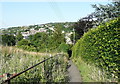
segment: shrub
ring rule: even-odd
[[[25,45],[23,46],[28,45],[31,43],[27,40],[25,39],[24,39],[23,39],[16,44],[19,46]]]
[[[69,50],[69,45],[65,43],[61,43],[58,48],[59,51],[67,52],[68,48]]]
[[[16,43],[16,39],[14,35],[3,34],[5,35],[1,35],[2,40],[1,38],[2,41],[2,45],[7,46],[14,46]]]
[[[111,73],[111,76],[116,78],[120,78],[119,75],[120,77],[120,54],[119,52],[120,42],[119,38],[120,40],[119,34],[120,36],[120,18],[118,18],[116,19],[101,25],[94,29],[89,30],[88,32],[84,34],[82,38],[77,42],[73,48],[73,52],[72,56],[76,58],[77,56],[81,56],[84,60],[85,61],[89,63],[93,63],[98,66],[102,69],[103,69]]]

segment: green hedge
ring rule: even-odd
[[[78,58],[76,57],[81,56],[84,60],[85,61],[88,63],[93,63],[98,66],[102,69],[103,69],[111,73],[113,77],[118,78],[120,78],[119,75],[120,77],[120,48],[119,50],[120,46],[120,17],[116,19],[101,25],[96,28],[90,30],[86,33],[83,36],[75,45],[73,48],[73,55],[72,53],[73,58]]]

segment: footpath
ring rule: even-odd
[[[82,81],[79,70],[78,69],[74,63],[70,60],[69,62],[70,66],[68,69],[69,81],[70,82],[82,82]]]

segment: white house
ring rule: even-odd
[[[27,39],[30,34],[28,30],[27,32],[21,32],[21,33],[23,37],[23,39]]]
[[[72,32],[68,33],[65,34],[66,44],[72,44],[72,42],[70,38],[70,37],[72,33]]]

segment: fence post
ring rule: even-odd
[[[10,74],[8,73],[5,74],[6,78],[5,76],[6,80],[10,77]],[[10,80],[9,80],[4,84],[10,84]]]
[[[44,78],[46,81],[46,63],[45,62],[43,63],[44,69]],[[45,56],[44,59],[45,61]]]
[[[45,62],[50,59],[54,57],[52,55],[52,57],[45,59],[45,58],[44,56],[44,60],[30,67],[19,73],[14,75],[12,74],[6,73],[4,74],[5,80],[1,83],[4,84],[10,84],[11,83],[10,80],[16,77],[29,70],[37,66],[38,65],[43,63],[43,69],[45,78],[43,79],[46,79],[46,63]]]

